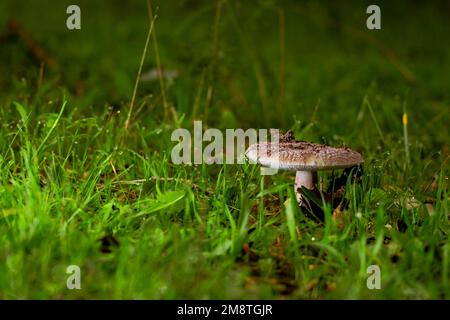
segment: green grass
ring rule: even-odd
[[[78,1],[82,11],[82,31],[70,31],[65,28],[65,9],[71,2],[36,1],[1,1],[0,6],[0,27],[10,18],[17,19],[59,64],[52,68],[46,66],[40,79],[40,64],[27,54],[21,39],[0,39],[0,299],[122,298],[133,299],[203,298],[296,299],[303,298],[384,299],[449,299],[449,149],[450,57],[448,5],[380,2],[382,10],[382,31],[370,31],[365,28],[367,3],[329,4],[312,2],[242,1],[161,1],[152,4],[158,16],[143,66],[143,73],[157,65],[156,43],[161,65],[180,74],[173,83],[140,82],[128,130],[124,128],[149,25],[145,1]],[[276,128],[294,131],[296,138],[338,146],[343,144],[361,152],[366,160],[360,184],[348,181],[344,193],[350,204],[343,212],[344,225],[333,219],[331,204],[324,204],[325,223],[309,218],[295,203],[292,172],[262,177],[255,165],[174,165],[170,159],[172,131],[180,126],[192,129],[193,120],[202,120],[206,128]],[[80,265],[82,290],[67,290],[65,269],[71,264]],[[381,267],[382,290],[366,289],[367,267],[374,263]],[[325,189],[340,172],[324,172],[319,174]],[[122,183],[138,179],[151,179],[145,183]],[[404,112],[408,115],[407,127],[401,122]]]

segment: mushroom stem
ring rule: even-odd
[[[313,190],[314,188],[315,182],[316,172],[308,171],[298,171],[296,172],[295,183],[295,192],[297,200],[300,206],[303,204],[302,198],[301,189],[303,186],[309,190]]]

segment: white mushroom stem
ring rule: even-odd
[[[304,187],[310,190],[313,190],[315,185],[315,180],[316,172],[310,171],[298,171],[296,172],[295,183],[295,192],[297,200],[300,206],[303,202],[302,199],[301,188]]]

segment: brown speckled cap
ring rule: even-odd
[[[348,148],[337,148],[324,145],[311,143],[302,141],[292,141],[290,142],[281,142],[276,144],[269,142],[262,142],[251,145],[247,150],[246,155],[249,160],[267,167],[287,170],[304,171],[317,171],[321,170],[345,168],[360,164],[364,161],[361,154]]]

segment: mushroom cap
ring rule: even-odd
[[[302,141],[291,141],[289,142],[281,142],[277,143],[265,142],[256,143],[250,146],[246,151],[246,155],[249,160],[260,164],[267,167],[287,170],[304,171],[317,171],[321,170],[345,168],[360,164],[364,162],[361,154],[348,148],[337,148],[329,146]]]

